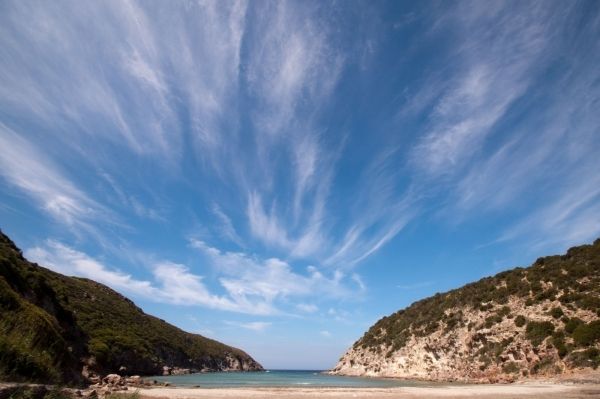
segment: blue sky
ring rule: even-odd
[[[0,226],[23,249],[27,257],[61,273],[93,278],[132,298],[141,308],[178,326],[244,348],[267,368],[328,368],[376,320],[421,298],[598,238],[600,232],[600,9],[595,1],[278,2],[16,1],[0,3]]]

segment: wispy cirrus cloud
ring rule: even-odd
[[[439,231],[438,222],[497,219],[496,242],[514,243],[536,235],[528,243],[571,243],[598,235],[596,177],[598,79],[598,16],[579,2],[560,7],[543,3],[496,2],[484,5],[474,2],[418,8],[399,17],[380,5],[362,5],[351,10],[336,3],[215,1],[178,4],[106,1],[98,4],[7,2],[0,17],[0,172],[7,183],[0,191],[10,201],[23,195],[49,216],[53,227],[66,224],[71,230],[94,229],[92,241],[115,240],[126,249],[144,245],[184,257],[191,230],[206,242],[193,242],[211,268],[211,276],[197,275],[189,266],[121,253],[119,259],[148,266],[146,278],[136,278],[119,269],[103,266],[118,275],[102,274],[101,261],[89,270],[121,287],[145,282],[159,300],[265,315],[299,312],[308,317],[327,307],[311,295],[340,301],[369,289],[356,268],[406,231]],[[53,256],[74,263],[76,247],[47,246],[43,247]],[[2,212],[16,212],[18,204],[1,204]]]
[[[499,237],[497,241],[511,241],[520,240],[527,236],[529,250],[541,251],[550,246],[566,247],[575,243],[581,244],[596,238],[600,235],[600,180],[597,173],[597,166],[592,171],[588,171],[586,185],[578,183],[565,183],[564,191],[549,200],[536,210],[532,212],[510,227]]]
[[[83,138],[91,145],[107,140],[111,145],[123,144],[136,154],[160,154],[169,160],[177,150],[177,137],[171,133],[179,131],[166,97],[165,84],[157,68],[158,50],[152,41],[153,33],[142,10],[133,3],[79,4],[76,8],[67,4],[39,7],[31,2],[8,4],[2,30],[4,54],[0,78],[3,87],[0,98],[3,109],[13,115],[28,113],[32,124],[39,126],[54,126],[59,129],[47,129],[46,134],[77,151],[82,151]],[[19,23],[26,17],[38,29],[28,29]],[[109,20],[110,30],[102,19],[91,16],[101,16]],[[88,46],[92,42],[99,44],[93,52]],[[101,62],[107,57],[111,59],[112,63]],[[88,21],[84,28],[80,21]],[[111,47],[103,47],[110,42]]]
[[[597,216],[598,191],[597,172],[600,167],[598,159],[593,155],[597,150],[597,133],[600,128],[600,118],[593,109],[600,98],[597,86],[600,73],[593,65],[600,61],[598,43],[593,40],[581,40],[575,50],[567,29],[569,13],[553,14],[549,9],[538,13],[534,7],[533,14],[525,14],[521,23],[528,24],[527,28],[519,28],[527,42],[515,49],[533,50],[538,69],[550,65],[563,55],[573,60],[555,79],[540,86],[529,86],[526,93],[535,99],[532,104],[522,103],[530,110],[539,107],[530,117],[494,129],[497,143],[485,156],[476,156],[465,172],[455,180],[454,197],[448,208],[452,212],[465,215],[473,208],[497,213],[512,207],[518,214],[515,221],[502,232],[497,241],[527,242],[529,250],[544,251],[548,248],[562,248],[596,238],[600,232],[600,220]],[[583,37],[594,37],[597,33],[597,24],[590,22],[581,26]],[[532,83],[537,77],[535,69],[524,69],[523,76]],[[546,46],[551,42],[553,51],[540,52],[536,46]],[[531,197],[529,204],[519,204],[519,197]],[[504,35],[502,40],[514,41],[510,35]],[[586,56],[575,56],[584,48]]]
[[[319,308],[316,305],[307,303],[300,303],[296,305],[296,309],[304,313],[313,313],[317,312]]]
[[[258,100],[253,119],[259,132],[274,135],[294,134],[295,129],[305,127],[296,125],[301,121],[298,116],[311,116],[322,101],[328,98],[336,84],[342,65],[342,53],[333,46],[334,32],[318,12],[318,8],[305,4],[295,4],[287,2],[264,3],[253,11],[258,22],[253,29],[248,32],[251,49],[255,51],[256,57],[251,57],[245,75],[251,95]]]
[[[48,240],[42,245],[30,248],[25,253],[28,258],[62,274],[84,277],[103,283],[115,289],[149,301],[188,306],[200,306],[220,310],[259,315],[272,315],[290,313],[281,306],[290,308],[288,300],[319,295],[325,298],[345,298],[363,289],[362,280],[356,275],[347,276],[339,271],[334,272],[330,278],[313,266],[308,267],[305,274],[295,272],[290,265],[281,260],[273,258],[264,260],[241,253],[223,252],[198,240],[191,240],[190,245],[201,252],[212,262],[218,281],[226,295],[216,295],[208,288],[203,276],[195,274],[185,265],[164,260],[152,261],[147,266],[150,272],[149,278],[145,279],[136,278],[118,268],[109,266],[102,261],[54,240]],[[316,306],[307,304],[291,309],[311,314],[317,310]],[[257,330],[262,330],[268,326],[264,323],[245,325],[241,327]]]
[[[237,232],[230,217],[223,212],[221,208],[218,204],[214,203],[212,209],[213,213],[219,221],[217,230],[218,230],[222,237],[236,244],[241,247],[244,247],[245,245],[242,239]]]
[[[256,175],[244,173],[242,188],[247,187],[247,218],[252,236],[265,244],[288,251],[297,257],[314,257],[319,253],[326,238],[324,227],[326,215],[325,204],[333,179],[336,157],[320,138],[318,121],[323,103],[329,100],[343,68],[343,51],[335,45],[340,39],[325,18],[310,4],[283,3],[265,3],[251,14],[258,19],[268,18],[270,23],[257,25],[247,32],[248,49],[257,57],[251,57],[244,76],[252,103],[249,112],[255,131],[255,157],[250,158],[254,169],[258,168]],[[279,152],[282,157],[270,157]]]
[[[552,43],[553,25],[551,21],[551,11],[540,4],[533,4],[523,9],[521,18],[513,18],[513,9],[509,6],[486,7],[482,4],[466,2],[459,5],[455,11],[448,12],[434,28],[437,34],[448,29],[457,37],[447,60],[452,65],[445,79],[448,83],[438,90],[439,97],[428,110],[428,126],[413,152],[412,159],[414,163],[432,175],[457,173],[466,162],[479,153],[481,147],[493,128],[509,110],[512,104],[523,95],[535,77],[540,59],[546,54],[545,48]],[[431,93],[432,89],[425,87],[422,93]],[[437,79],[431,82],[438,85]]]
[[[225,324],[232,326],[239,327],[249,330],[257,332],[262,332],[269,328],[272,324],[271,322],[258,321],[248,322],[243,322],[225,321]]]
[[[357,274],[347,275],[339,269],[327,274],[323,271],[314,266],[308,266],[304,273],[295,271],[289,263],[277,258],[262,259],[240,252],[224,252],[207,244],[201,240],[191,239],[189,244],[206,256],[219,276],[219,282],[236,302],[246,307],[256,306],[256,303],[262,303],[276,313],[281,311],[276,309],[277,303],[281,303],[293,298],[297,298],[318,296],[324,298],[348,298],[352,295],[364,290],[364,284]],[[308,304],[296,308],[304,312],[314,310]]]
[[[569,20],[580,11],[574,4],[561,13],[540,3],[533,3],[523,8],[515,3],[496,3],[493,8],[465,1],[455,9],[435,15],[436,22],[429,31],[432,37],[445,33],[452,44],[442,58],[446,66],[422,78],[422,83],[400,110],[399,117],[404,123],[417,115],[427,120],[410,151],[409,163],[414,168],[415,190],[445,204],[434,212],[459,223],[477,214],[497,215],[510,213],[517,221],[500,234],[499,241],[523,239],[539,252],[543,243],[549,247],[565,246],[594,238],[600,230],[592,227],[598,220],[593,215],[596,199],[589,183],[595,180],[592,170],[598,170],[597,158],[591,155],[598,148],[594,135],[600,127],[600,121],[592,109],[597,97],[598,70],[589,67],[598,53],[598,45],[592,40],[582,39],[574,49]],[[562,56],[573,60],[550,81],[540,86],[540,76],[555,65]],[[582,38],[597,36],[597,26],[592,17],[582,28]],[[528,206],[518,199],[533,196]],[[584,47],[586,56],[578,55]],[[590,201],[580,202],[581,195]],[[528,117],[522,119],[523,112],[528,112]],[[518,8],[519,18],[513,17]]]
[[[44,245],[31,248],[25,251],[26,257],[30,260],[41,264],[53,270],[65,275],[89,278],[108,285],[117,290],[123,290],[137,295],[150,296],[157,293],[151,282],[135,279],[131,275],[118,270],[108,268],[98,260],[94,259],[79,251],[73,249],[57,241],[51,240],[47,240]]]
[[[65,224],[72,228],[89,230],[93,228],[91,221],[98,219],[110,220],[112,216],[109,210],[93,199],[76,185],[59,166],[49,159],[46,153],[26,140],[19,134],[4,124],[0,123],[0,173],[8,183],[29,195],[43,210],[57,221]]]
[[[155,263],[152,268],[153,280],[144,280],[136,278],[121,270],[107,266],[101,261],[54,240],[48,240],[43,246],[39,246],[28,249],[25,253],[28,258],[58,272],[71,276],[85,277],[105,284],[114,289],[132,294],[138,297],[153,301],[181,305],[199,305],[216,309],[246,313],[262,313],[266,309],[259,307],[252,309],[243,307],[228,298],[211,294],[202,281],[202,277],[191,273],[187,267],[183,265],[164,261]]]
[[[388,226],[372,228],[390,218],[382,213],[368,222],[344,226],[329,203],[343,154],[347,133],[334,131],[332,137],[325,134],[329,128],[322,120],[336,90],[354,57],[335,21],[336,6],[327,12],[315,3],[267,2],[248,7],[247,2],[237,1],[224,5],[216,0],[178,7],[132,2],[110,2],[70,6],[68,2],[42,7],[26,2],[8,4],[1,29],[3,53],[0,68],[0,102],[5,116],[27,118],[28,126],[19,132],[23,141],[54,149],[70,149],[61,157],[68,170],[83,170],[82,193],[104,207],[154,223],[163,223],[171,218],[153,199],[178,186],[190,208],[204,201],[215,217],[217,226],[211,230],[241,247],[258,243],[281,257],[284,252],[297,259],[310,259],[317,263],[331,258],[347,265],[359,263],[387,242],[405,225],[405,220]],[[353,237],[353,252],[334,258],[330,248],[344,247],[336,233],[340,228]],[[89,188],[98,184],[91,176],[94,172],[103,178],[107,196],[98,198]],[[246,220],[231,220],[236,209],[245,209]],[[25,17],[40,28],[34,30],[21,26]],[[221,195],[233,199],[221,201]]]
[[[361,190],[357,191],[352,205],[351,222],[340,240],[333,246],[333,250],[325,260],[325,264],[332,265],[339,264],[345,267],[351,267],[362,261],[377,251],[394,237],[419,213],[418,194],[414,193],[410,186],[405,187],[406,181],[401,178],[395,158],[396,149],[392,148],[384,151],[374,158],[366,168],[361,173],[358,184]]]

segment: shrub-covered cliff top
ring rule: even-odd
[[[159,374],[164,365],[198,369],[221,370],[232,366],[231,359],[247,365],[249,369],[261,369],[260,365],[242,351],[202,336],[185,332],[155,317],[146,314],[131,301],[108,287],[91,280],[64,276],[27,261],[20,251],[8,237],[0,232],[0,379],[51,382],[77,382],[81,380],[82,359],[98,372],[103,373],[118,371],[121,366],[126,367],[129,374]]]

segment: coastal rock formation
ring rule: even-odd
[[[540,258],[531,267],[514,269],[446,293],[427,298],[380,320],[344,354],[331,373],[341,375],[394,377],[446,381],[490,382],[508,382],[529,377],[567,375],[598,368],[600,364],[600,239],[593,244],[572,248],[565,255]]]
[[[202,336],[185,332],[155,317],[146,314],[130,300],[106,286],[88,279],[64,276],[27,261],[11,240],[0,232],[0,380],[52,383],[100,383],[101,376],[116,375],[158,375],[163,373],[163,365],[170,370],[207,371],[239,370],[244,371],[262,370],[262,366],[243,351]]]

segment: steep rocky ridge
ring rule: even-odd
[[[570,248],[566,255],[540,258],[530,268],[516,268],[448,292],[425,299],[378,321],[342,357],[331,374],[381,376],[447,381],[494,382],[515,380],[540,376],[572,375],[597,369],[600,364],[600,239],[593,244]]]
[[[188,369],[192,371],[262,370],[262,366],[243,351],[199,335],[187,333],[155,317],[146,314],[131,301],[108,287],[91,280],[64,276],[27,261],[11,240],[0,232],[0,379],[15,381],[30,381],[64,383],[84,383],[86,378],[120,371],[129,374],[153,375],[162,374],[165,366],[169,369]]]

